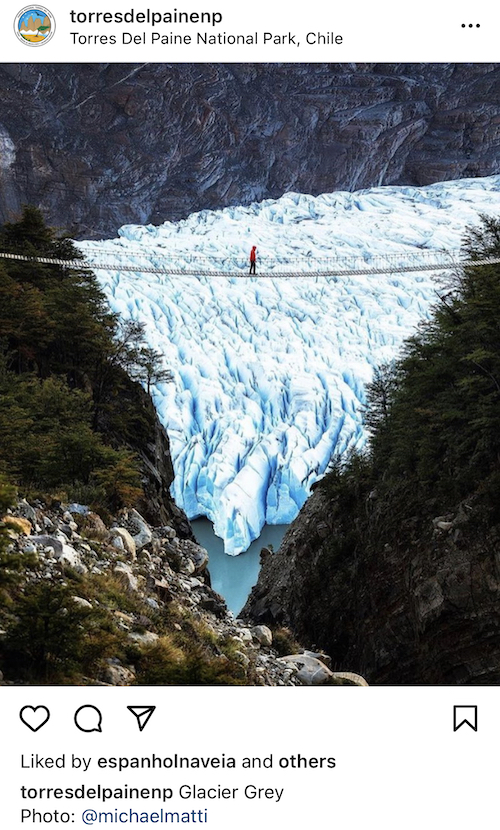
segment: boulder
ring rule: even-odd
[[[453,522],[443,521],[438,521],[435,527],[440,530],[447,531],[451,530],[453,527]]]
[[[287,666],[295,667],[296,671],[296,676],[303,685],[314,686],[327,684],[332,682],[333,677],[333,673],[326,665],[316,658],[306,654],[296,654],[279,658],[280,662]]]
[[[79,553],[70,545],[66,544],[62,544],[62,548],[60,552],[55,551],[54,556],[60,565],[69,567],[81,574],[87,573],[87,569],[82,561]]]
[[[75,603],[81,607],[84,608],[92,609],[92,604],[87,600],[81,597],[75,596],[71,597]]]
[[[313,657],[319,660],[323,663],[330,669],[332,668],[332,662],[331,657],[323,652],[315,652],[307,650],[304,650],[304,654],[308,656]]]
[[[173,599],[169,584],[164,580],[159,580],[154,577],[149,576],[146,581],[146,585],[149,590],[154,591],[163,602],[169,602]]]
[[[247,628],[243,627],[239,629],[237,636],[241,639],[243,643],[251,644],[253,639],[251,630]]]
[[[234,653],[234,657],[237,661],[238,662],[246,668],[248,667],[250,663],[250,659],[246,653],[240,650],[236,650]]]
[[[184,558],[181,563],[180,568],[180,572],[189,576],[193,575],[196,571],[195,565],[191,558]]]
[[[115,574],[126,591],[132,593],[138,591],[138,580],[134,575],[130,566],[123,562],[118,562],[113,569]]]
[[[251,630],[252,637],[258,642],[262,645],[267,647],[271,647],[273,639],[272,632],[267,626],[263,625],[257,625],[259,626],[254,626]]]
[[[333,679],[337,681],[343,682],[347,685],[363,686],[367,686],[369,685],[365,679],[361,675],[351,672],[333,672]]]
[[[84,533],[91,538],[104,538],[107,533],[106,525],[98,514],[94,512],[88,511],[80,521],[80,525]]]
[[[157,529],[158,536],[169,540],[173,540],[177,536],[176,532],[173,528],[167,525]]]
[[[17,504],[17,512],[20,516],[25,518],[29,520],[33,526],[36,524],[36,513],[33,507],[24,499]]]
[[[59,527],[60,531],[64,534],[69,541],[71,541],[73,537],[73,528],[68,524],[61,524]],[[71,523],[74,525],[74,529],[78,529],[75,523]]]
[[[85,515],[83,516],[89,515],[90,511],[88,506],[77,503],[70,503],[67,508],[68,513],[72,514]]]
[[[122,527],[115,527],[110,529],[110,534],[112,539],[112,543],[118,548],[119,544],[115,544],[115,540],[120,539],[123,547],[132,560],[136,559],[137,548],[136,541],[129,532],[129,531]]]
[[[151,631],[147,631],[143,633],[135,632],[131,632],[127,635],[129,640],[138,644],[142,646],[148,646],[155,645],[159,639],[159,635]]]
[[[113,613],[115,618],[120,629],[128,631],[134,626],[135,622],[134,617],[121,611],[115,610]]]
[[[212,592],[200,600],[199,607],[214,614],[218,617],[223,618],[227,612],[227,607],[223,598],[215,592]]]
[[[149,526],[142,516],[134,508],[128,511],[128,517],[133,526],[136,531],[133,536],[137,551],[151,543],[152,539],[152,532]]]
[[[179,541],[181,553],[193,563],[194,567],[191,573],[202,573],[208,565],[209,557],[206,549],[195,543],[188,540]]]
[[[62,555],[63,543],[56,535],[37,535],[28,537],[28,541],[33,543],[36,547],[47,548],[49,547],[53,549],[55,555]],[[66,543],[66,537],[63,537]]]
[[[135,676],[133,672],[123,666],[114,664],[109,664],[105,669],[103,673],[103,680],[113,686],[130,686],[135,680]]]

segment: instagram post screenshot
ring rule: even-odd
[[[500,737],[500,394],[500,13],[494,4],[382,4],[190,3],[47,0],[41,6],[5,0],[0,48],[0,828],[206,825],[216,830],[351,828],[462,830],[498,822],[496,746]]]

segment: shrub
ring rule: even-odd
[[[26,586],[16,605],[16,619],[8,629],[5,644],[5,663],[10,675],[17,679],[25,679],[31,682],[51,683],[59,680],[67,681],[84,672],[92,670],[97,660],[113,652],[119,641],[108,616],[101,610],[82,607],[73,600],[71,588],[45,580]]]
[[[302,652],[302,648],[298,642],[295,639],[290,629],[283,627],[273,630],[273,648],[275,649],[279,656],[284,656]]]

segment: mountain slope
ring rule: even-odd
[[[66,229],[76,238],[98,238],[111,235],[125,222],[144,223],[178,219],[196,211],[278,197],[290,190],[317,194],[338,189],[352,190],[386,184],[424,185],[438,181],[500,173],[500,68],[494,64],[73,64],[1,64],[0,69],[0,221],[13,216],[24,202],[41,206],[49,223]]]

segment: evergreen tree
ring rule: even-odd
[[[371,433],[368,461],[370,467],[369,484],[394,505],[406,498],[404,512],[418,512],[437,499],[445,510],[473,492],[480,493],[492,522],[499,515],[500,479],[500,264],[487,264],[457,269],[430,319],[406,343],[401,358],[390,367],[382,367],[375,375],[368,392],[368,409],[366,421]],[[471,259],[500,254],[500,220],[483,217],[481,225],[468,231],[464,249]],[[346,464],[336,485],[336,492],[353,472],[352,461]]]
[[[168,380],[170,373],[161,366],[159,354],[145,346],[142,325],[134,322],[119,324],[117,316],[111,313],[94,273],[77,264],[83,257],[68,238],[59,238],[54,231],[46,226],[39,209],[29,206],[24,208],[19,221],[6,224],[0,231],[0,249],[30,257],[40,256],[71,261],[71,267],[28,261],[5,260],[0,268],[0,463],[21,487],[46,491],[64,489],[70,492],[90,487],[110,510],[136,501],[142,492],[134,446],[146,439],[152,428],[153,409],[134,388],[132,378],[140,378],[150,389],[151,383]]]

